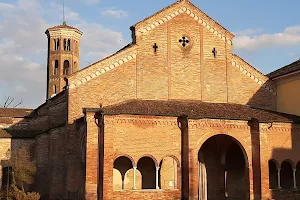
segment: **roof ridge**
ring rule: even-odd
[[[266,75],[271,79],[281,76],[294,72],[300,70],[300,59],[298,60],[297,60],[274,71],[269,73],[269,74]],[[285,72],[283,71],[294,66],[295,65],[296,65],[299,64],[299,67],[296,66],[295,69],[294,69],[290,71]]]
[[[249,120],[252,118],[257,118],[261,123],[270,122],[295,123],[300,123],[300,116],[293,115],[279,112],[249,105],[245,104],[227,103],[216,103],[206,102],[199,100],[197,102],[188,100],[152,100],[132,99],[128,101],[125,101],[115,104],[103,107],[103,112],[108,115],[121,115],[125,114],[134,115],[159,116],[170,116],[174,117],[178,116],[183,113],[189,116],[190,119],[218,119],[241,120]]]

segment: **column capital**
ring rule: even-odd
[[[281,171],[281,168],[277,168],[277,171]]]
[[[295,168],[294,167],[293,172],[296,172],[298,170]]]
[[[137,168],[137,166],[133,166],[133,169],[136,170]]]
[[[157,165],[156,170],[159,170],[161,168],[158,166]]]

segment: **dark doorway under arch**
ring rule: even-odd
[[[248,161],[246,154],[244,150],[238,142],[233,138],[229,136],[225,135],[217,135],[210,138],[204,143],[199,151],[198,155],[199,165],[199,194],[200,200],[249,200],[250,196],[250,191]]]
[[[280,177],[281,183],[281,187],[284,189],[293,189],[293,169],[292,164],[288,161],[284,161],[283,163],[282,161],[281,168]]]
[[[137,169],[141,172],[142,178],[142,189],[156,189],[156,169],[155,162],[149,157],[144,157],[138,160]]]

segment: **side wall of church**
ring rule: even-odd
[[[68,158],[67,153],[67,148],[69,144],[67,130],[67,103],[67,93],[66,91],[49,100],[43,105],[33,112],[33,118],[29,122],[29,126],[31,129],[40,131],[41,133],[35,137],[36,145],[35,151],[37,170],[36,182],[35,186],[37,191],[46,199],[63,199],[68,195],[67,191],[66,180],[68,167],[67,162]]]

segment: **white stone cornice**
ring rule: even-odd
[[[117,57],[116,59],[109,62],[110,64],[105,65],[101,64],[101,62],[95,64],[89,67],[94,67],[93,71],[83,76],[78,75],[77,77],[75,74],[75,80],[71,80],[69,88],[74,88],[81,84],[91,80],[103,74],[132,60],[136,59],[136,55],[137,55],[136,51],[129,53],[122,58],[118,59]]]
[[[217,28],[214,27],[208,22],[204,19],[199,16],[194,12],[190,9],[185,6],[183,6],[177,10],[172,12],[150,24],[144,27],[139,28],[136,32],[136,35],[139,36],[145,34],[146,34],[151,30],[162,24],[183,13],[186,13],[201,25],[205,27],[208,31],[212,32],[213,34],[217,36],[224,41],[225,41],[229,44],[232,45],[232,41],[231,38],[225,37],[227,36],[223,33],[221,33],[225,31],[221,31],[219,27]]]
[[[268,79],[266,78],[262,78],[263,75],[261,76],[256,75],[250,70],[246,66],[246,64],[242,64],[242,63],[234,59],[233,58],[232,65],[232,66],[237,67],[240,71],[240,72],[244,74],[250,78],[255,82],[260,85],[260,86],[264,88],[274,95],[276,95],[276,89],[272,86],[269,84],[267,84]]]

